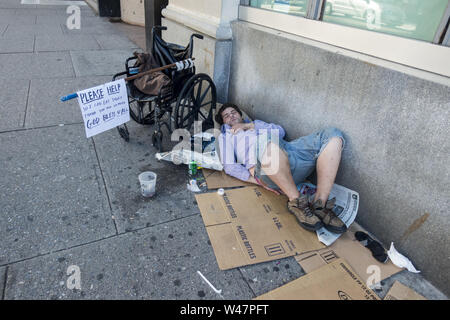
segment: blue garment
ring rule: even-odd
[[[257,163],[255,169],[255,177],[262,181],[270,188],[279,190],[279,188],[266,174],[261,167],[260,161],[263,154],[268,143],[271,142],[278,144],[281,149],[285,151],[288,157],[292,176],[296,185],[305,181],[307,177],[311,174],[316,167],[316,163],[317,159],[332,137],[338,137],[342,139],[343,149],[345,145],[345,140],[341,131],[335,128],[328,128],[317,132],[297,139],[290,142],[280,139],[275,136],[271,136],[270,133],[266,136],[262,135],[258,136],[256,155]]]
[[[260,134],[264,134],[268,132],[273,136],[277,135],[283,138],[285,134],[284,129],[280,126],[259,120],[254,120],[254,129],[248,130],[241,130],[234,134],[230,132],[231,127],[226,124],[222,125],[221,133],[218,138],[221,160],[225,173],[244,181],[248,181],[250,174],[249,170],[256,165],[255,153],[255,145],[257,138]],[[243,121],[247,123],[251,121]]]

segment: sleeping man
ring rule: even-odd
[[[345,141],[342,134],[338,129],[330,128],[299,138],[290,142],[283,140],[285,133],[284,129],[278,125],[257,120],[250,122],[243,120],[241,110],[235,105],[226,102],[217,112],[215,119],[221,126],[221,133],[219,137],[220,154],[225,173],[241,180],[257,184],[277,193],[283,192],[288,198],[287,208],[297,219],[300,225],[311,232],[317,230],[323,226],[333,233],[342,233],[346,232],[346,226],[332,211],[336,199],[328,200],[329,195],[337,173]],[[317,172],[317,190],[311,203],[306,195],[300,194],[296,185],[303,182],[312,173],[315,168]]]

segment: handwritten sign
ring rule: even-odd
[[[84,122],[86,134],[87,138],[116,127],[130,120],[128,100],[126,85],[124,79],[115,81],[77,92],[78,100],[81,110]]]

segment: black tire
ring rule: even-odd
[[[174,109],[174,129],[185,128],[190,131],[194,122],[198,120],[203,122],[202,127],[205,128],[204,124],[213,125],[213,115],[215,111],[217,99],[215,84],[207,74],[200,73],[193,76],[185,83],[177,99],[176,105]]]
[[[131,102],[129,102],[130,113],[130,117],[136,122],[143,125],[152,125],[155,123],[154,114],[154,101],[148,102],[140,102],[135,100]],[[159,118],[160,118],[164,115],[160,113]]]
[[[158,151],[160,153],[163,151],[162,144],[163,135],[161,131],[155,131],[152,136],[152,144]]]
[[[124,124],[122,125],[117,127],[118,130],[121,137],[127,142],[129,142],[129,132],[127,128],[126,124]]]

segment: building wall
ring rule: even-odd
[[[120,0],[121,10],[121,20],[132,25],[145,26],[145,17],[144,0]]]
[[[449,235],[450,219],[448,194],[450,187],[448,158],[450,153],[449,134],[450,87],[418,78],[343,55],[325,49],[301,38],[244,22],[232,22],[233,39],[229,93],[229,101],[238,104],[252,117],[281,124],[286,130],[288,140],[331,126],[341,129],[346,137],[346,144],[336,182],[358,192],[360,196],[360,207],[356,221],[373,233],[388,247],[393,241],[396,249],[410,258],[418,270],[422,270],[425,277],[448,295],[450,291]],[[418,218],[424,217],[428,217],[419,228],[411,233],[406,232]]]

